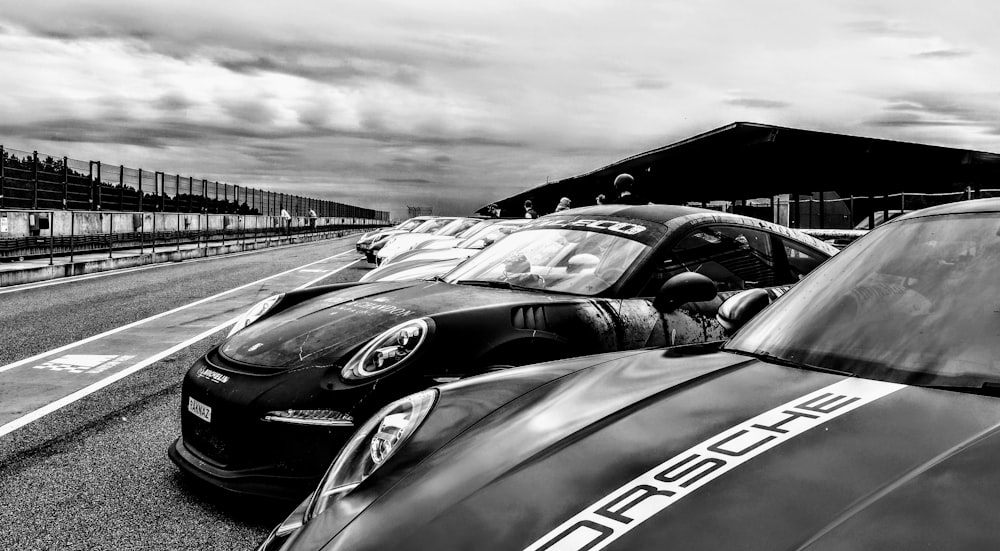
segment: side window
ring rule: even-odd
[[[650,282],[643,291],[643,295],[653,295],[662,283],[677,273],[684,271],[698,272],[712,279],[721,291],[739,290],[777,285],[770,235],[763,232],[736,226],[716,226],[700,228],[681,239],[657,268]]]
[[[789,269],[795,282],[803,277],[820,264],[825,261],[827,257],[809,249],[792,241],[782,238],[783,245],[788,262]]]

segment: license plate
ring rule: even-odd
[[[187,407],[188,411],[207,422],[211,422],[211,418],[212,408],[209,406],[198,401],[191,397],[189,397]]]

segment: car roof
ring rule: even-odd
[[[709,212],[714,213],[719,213],[719,211],[694,207],[660,204],[638,205],[608,204],[610,205],[597,205],[565,210],[552,214],[560,215],[607,216],[641,219],[657,222],[665,223],[675,218],[692,214]]]
[[[995,212],[1000,212],[1000,198],[987,198],[983,199],[961,201],[940,205],[923,209],[900,216],[892,220],[891,223],[927,216]]]

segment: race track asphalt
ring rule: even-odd
[[[190,363],[223,338],[221,332],[0,438],[0,547],[9,549],[110,550],[220,550],[253,549],[294,504],[232,498],[211,491],[181,475],[167,457],[166,448],[180,433],[180,381]],[[177,264],[173,266],[0,295],[0,366],[300,265],[353,248],[354,238],[345,238],[202,262]],[[320,283],[357,280],[369,267],[363,262]]]

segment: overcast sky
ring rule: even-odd
[[[1000,152],[1000,1],[686,0],[447,1],[51,0],[32,2],[0,0],[0,143],[11,148],[191,176],[344,202],[405,215],[405,205],[432,206],[437,214],[465,214],[483,204],[551,180],[569,177],[737,120]]]

